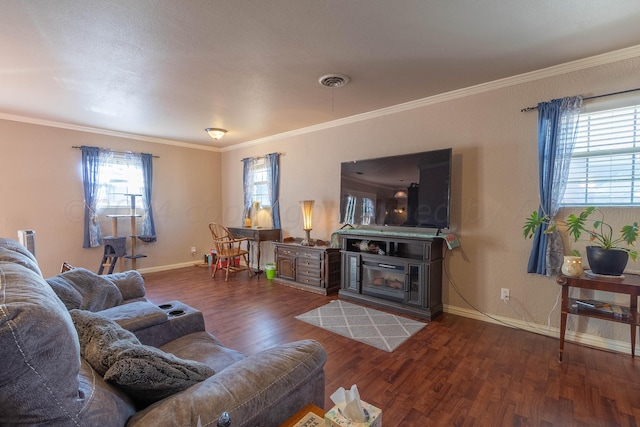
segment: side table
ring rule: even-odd
[[[591,317],[630,325],[631,356],[635,356],[636,331],[639,318],[637,302],[640,291],[640,276],[634,275],[626,275],[622,277],[592,277],[584,274],[579,277],[558,276],[556,280],[562,290],[559,360],[562,361],[567,319],[568,314]],[[569,291],[571,287],[575,288],[595,290],[629,295],[629,305],[625,306],[614,304],[610,304],[611,311],[595,308],[589,308],[578,303],[577,299],[569,298]]]

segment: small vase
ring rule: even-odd
[[[578,277],[583,274],[583,269],[581,261],[581,257],[575,256],[564,256],[564,260],[561,268],[561,272],[566,276],[573,277]]]

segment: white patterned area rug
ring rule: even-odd
[[[328,304],[295,317],[300,320],[385,351],[391,352],[411,336],[427,325],[424,323],[338,300],[333,300]]]

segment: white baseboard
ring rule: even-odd
[[[189,262],[167,265],[137,269],[142,274],[148,273],[152,273],[166,271],[188,267],[195,266],[199,263],[193,261],[189,261]]]
[[[515,328],[559,339],[559,328],[553,327],[549,328],[547,325],[533,324],[517,319],[494,315],[487,316],[475,310],[448,305],[443,305],[444,312],[473,319]],[[621,341],[608,339],[593,335],[566,330],[565,341],[622,353],[631,354],[631,347],[630,342]],[[639,352],[636,345],[636,353]]]

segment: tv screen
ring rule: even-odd
[[[450,227],[450,185],[452,154],[452,148],[396,156],[350,161],[341,163],[341,186],[340,223],[355,225],[399,226],[424,228],[445,229]]]

